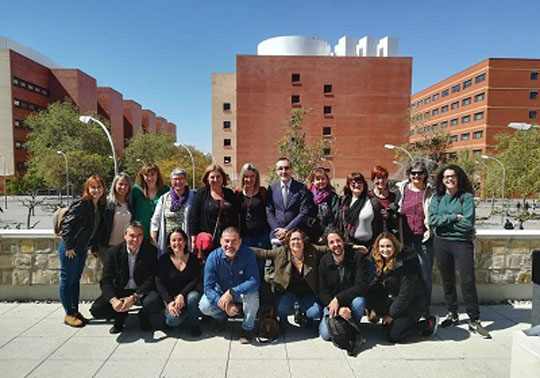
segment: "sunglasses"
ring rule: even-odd
[[[420,176],[424,175],[424,172],[422,171],[411,171],[410,174],[412,176]]]

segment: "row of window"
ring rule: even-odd
[[[24,144],[27,143],[23,140],[16,140],[15,143],[15,148],[20,150],[25,149]]]
[[[460,101],[455,101],[450,104],[444,105],[440,108],[436,108],[426,112],[422,114],[418,114],[413,118],[418,121],[423,119],[427,119],[431,116],[435,116],[441,113],[445,113],[449,111],[449,110],[453,110],[458,109],[460,105]],[[485,100],[485,93],[483,92],[474,96],[474,103],[479,102]],[[472,104],[472,97],[468,97],[461,100],[461,107],[466,106]]]
[[[410,135],[425,133],[431,131],[435,131],[439,129],[443,129],[449,126],[455,126],[459,124],[460,118],[454,118],[449,121],[443,121],[439,124],[440,123],[435,123],[430,126],[429,125],[417,128],[416,130],[410,130]],[[484,119],[484,112],[477,112],[472,115],[472,120],[476,121]],[[461,117],[461,124],[465,124],[471,122],[471,115],[465,115]]]
[[[33,83],[24,80],[17,77],[13,77],[13,84],[20,87],[24,88],[43,95],[45,96],[49,96],[49,90]]]
[[[34,104],[23,100],[17,99],[13,99],[14,106],[32,111],[40,111],[46,109],[40,105]]]
[[[26,124],[25,124],[23,120],[15,119],[14,122],[14,126],[17,128],[26,129],[28,128]]]
[[[475,156],[479,156],[483,154],[483,150],[481,149],[474,149],[476,150],[472,150],[472,155]],[[448,158],[454,159],[457,158],[457,152],[451,152],[447,153]],[[465,151],[461,151],[468,155],[468,151],[466,149]]]
[[[297,85],[301,84],[301,77],[300,73],[292,73],[291,76],[291,83]],[[323,94],[327,95],[331,95],[333,92],[333,88],[331,84],[324,84],[323,87]]]
[[[459,137],[461,141],[465,141],[470,140],[470,135],[471,133],[467,132],[465,133],[460,133]],[[479,130],[481,131],[476,131],[472,133],[472,137],[474,139],[479,139],[483,138],[483,130]],[[456,134],[450,136],[450,141],[453,142],[457,142],[458,140],[458,135]]]

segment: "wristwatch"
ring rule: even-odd
[[[231,295],[233,298],[236,294],[231,287],[229,290],[230,295]]]

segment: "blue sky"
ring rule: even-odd
[[[81,2],[60,0],[46,1],[4,0],[0,11],[0,34],[38,51],[67,68],[78,68],[95,77],[101,86],[109,86],[177,124],[179,141],[195,145],[206,152],[211,150],[211,72],[235,72],[235,54],[256,54],[257,43],[265,39],[279,35],[309,35],[324,38],[334,45],[341,36],[348,35],[359,38],[368,35],[378,38],[388,35],[399,38],[400,56],[413,56],[413,93],[488,57],[540,58],[539,17],[540,1],[461,0],[449,1],[284,1],[280,0],[268,1],[95,1]]]

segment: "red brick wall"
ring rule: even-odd
[[[142,130],[142,109],[141,105],[136,102],[132,100],[123,100],[124,122],[124,138],[129,139],[134,135]]]
[[[110,129],[115,147],[117,153],[122,153],[124,145],[124,136],[123,113],[123,99],[122,94],[109,87],[97,87],[97,93],[98,105],[102,108],[110,122]]]
[[[142,109],[142,128],[147,131],[155,131],[156,120],[156,116],[155,113],[150,110],[146,109]]]
[[[56,80],[53,81],[54,92],[53,101],[64,100],[67,95],[73,100],[80,110],[81,114],[91,111],[97,112],[97,92],[96,79],[77,69],[53,69],[52,72]]]

